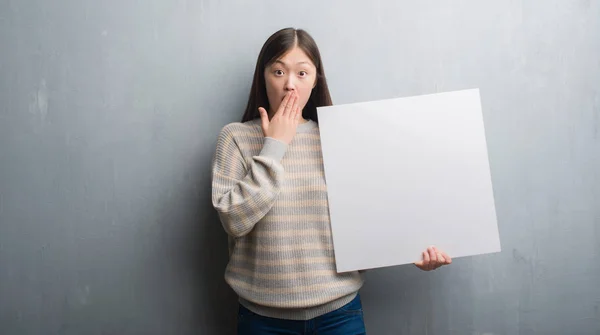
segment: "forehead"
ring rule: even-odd
[[[307,66],[314,66],[314,64],[311,60],[309,56],[300,48],[296,46],[284,54],[273,62],[273,66],[277,64],[287,66],[298,66],[302,65]]]

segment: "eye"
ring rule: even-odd
[[[307,75],[309,74],[305,71],[300,71],[299,75],[303,77]]]
[[[275,70],[274,72],[276,76],[280,76],[283,75],[283,71],[278,69],[279,70]]]

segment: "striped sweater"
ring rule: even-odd
[[[224,126],[218,137],[216,151],[212,164],[212,201],[224,229],[228,233],[230,258],[225,271],[225,280],[239,296],[240,303],[255,313],[275,318],[307,320],[339,308],[352,300],[364,282],[359,272],[337,273],[330,227],[328,204],[318,124],[311,120],[298,126],[294,139],[288,144],[263,136],[259,118],[245,123],[232,123]]]

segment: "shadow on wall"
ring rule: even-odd
[[[193,233],[189,243],[194,243],[185,255],[195,286],[197,290],[194,301],[196,313],[199,317],[196,329],[202,330],[201,334],[236,334],[237,296],[224,280],[224,273],[228,260],[227,236],[222,227],[218,216],[211,203],[210,163],[210,159],[202,159],[200,168],[193,169],[196,171],[207,171],[207,173],[194,174],[201,180],[195,180],[191,185],[198,185],[193,198],[196,202],[193,224],[190,228]]]
[[[200,329],[205,329],[205,334],[235,334],[236,329],[237,305],[237,297],[224,280],[224,272],[228,260],[227,243],[227,237],[220,225],[217,215],[212,213],[212,207],[206,205],[202,210],[211,213],[207,215],[200,215],[200,228],[197,234],[198,245],[193,253],[189,253],[191,269],[197,269],[193,274],[194,282],[198,284],[198,298],[195,302],[199,308],[198,315],[202,315],[203,320]],[[199,260],[199,265],[195,267],[191,266],[195,260]]]
[[[186,317],[174,315],[175,322],[169,322],[175,329],[167,329],[166,333],[219,335],[236,334],[237,297],[224,280],[224,273],[228,259],[227,236],[221,225],[216,212],[211,204],[210,159],[205,153],[195,155],[193,163],[188,165],[185,171],[181,171],[183,178],[178,178],[172,187],[176,190],[168,201],[161,201],[159,219],[165,233],[172,236],[170,246],[175,249],[170,251],[174,259],[170,259],[174,264],[169,265],[175,273],[171,281],[175,285],[183,285],[183,289],[173,288],[174,291],[181,295],[176,303],[183,301],[188,304],[187,309],[181,310]],[[180,321],[185,325],[177,325]]]

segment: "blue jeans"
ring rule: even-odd
[[[363,316],[362,306],[359,294],[352,301],[338,309],[315,318],[306,321],[296,320],[289,320],[266,317],[257,314],[240,305],[238,315],[238,335],[261,335],[265,334],[298,335],[357,335],[366,334]]]

